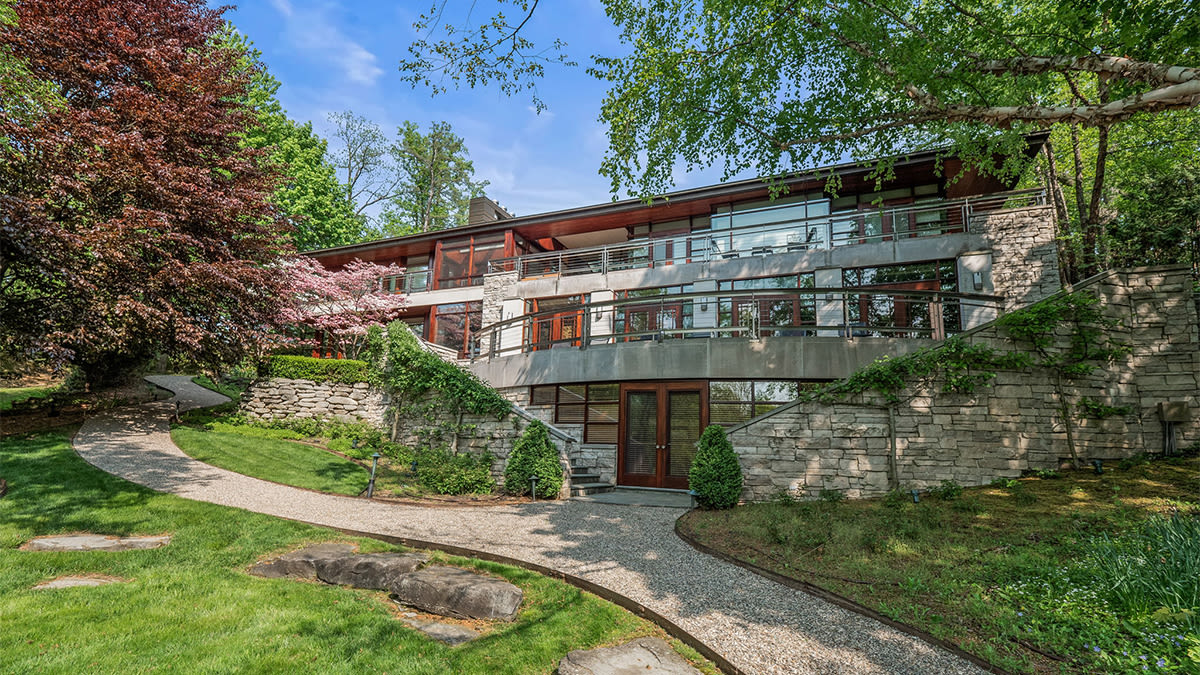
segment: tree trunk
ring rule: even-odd
[[[1042,149],[1046,160],[1043,166],[1045,170],[1043,179],[1055,210],[1056,218],[1056,242],[1057,252],[1060,262],[1059,269],[1060,283],[1064,285],[1070,282],[1069,271],[1074,266],[1073,253],[1066,239],[1067,231],[1069,227],[1069,215],[1061,183],[1058,179],[1058,173],[1054,153],[1051,144],[1048,139]]]

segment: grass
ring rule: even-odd
[[[3,672],[141,672],[161,669],[191,672],[454,673],[550,673],[569,650],[604,645],[662,632],[641,618],[568,585],[512,566],[434,555],[441,562],[474,568],[505,578],[523,589],[526,599],[515,622],[496,624],[479,640],[451,649],[398,623],[383,593],[248,576],[244,570],[257,560],[316,541],[356,541],[364,551],[395,550],[379,541],[350,539],[326,529],[156,493],[98,471],[82,462],[69,447],[70,430],[0,440],[0,471],[12,488],[0,504],[0,665]],[[170,533],[172,544],[154,551],[26,553],[16,548],[33,536],[84,531],[120,535]],[[115,576],[130,583],[49,591],[31,591],[33,584],[67,574]]]
[[[12,409],[13,403],[30,399],[47,397],[57,389],[57,386],[53,387],[30,387],[0,388],[0,411]]]
[[[173,429],[171,435],[174,442],[184,453],[200,461],[241,474],[288,485],[339,494],[358,495],[366,489],[369,477],[369,471],[356,463],[315,446],[269,437],[264,434],[244,434],[241,430],[254,428],[223,425],[228,431],[211,431],[200,428],[179,426]]]
[[[1200,459],[1137,463],[1125,469],[1107,468],[1102,476],[1082,471],[1007,481],[939,499],[926,495],[916,504],[906,492],[875,500],[794,502],[789,500],[739,507],[730,511],[691,512],[679,522],[681,531],[728,555],[841,594],[888,616],[953,642],[999,666],[1018,672],[1200,672],[1200,630],[1192,607],[1159,612],[1126,612],[1112,597],[1102,569],[1105,539],[1135,539],[1148,518],[1178,514],[1188,518],[1200,515]]]

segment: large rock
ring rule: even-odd
[[[388,589],[398,576],[416,571],[429,560],[429,555],[418,553],[377,553],[375,554],[364,554],[315,560],[316,576],[323,582],[360,588],[380,590]]]
[[[323,543],[314,545],[283,555],[276,559],[257,563],[250,568],[249,574],[269,578],[284,578],[317,579],[316,567],[317,563],[337,558],[343,558],[354,555],[354,548],[351,544]]]
[[[24,545],[21,549],[29,551],[119,551],[152,549],[167,545],[171,539],[170,535],[121,537],[92,534],[77,534],[75,535],[58,535],[35,538]]]
[[[436,614],[460,618],[513,620],[523,598],[521,589],[505,581],[488,577],[462,569],[442,566],[435,566],[398,577],[389,588],[399,602]]]
[[[679,655],[664,641],[658,638],[645,637],[628,643],[612,647],[573,651],[561,660],[557,672],[561,675],[700,675],[698,671]]]

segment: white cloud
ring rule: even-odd
[[[312,62],[333,64],[339,68],[343,77],[351,82],[371,87],[385,72],[377,65],[378,57],[345,34],[336,24],[335,7],[330,5],[295,7],[290,0],[270,0],[272,5],[284,20],[284,34],[289,45],[294,49],[305,54]]]

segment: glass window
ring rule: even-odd
[[[580,424],[584,426],[584,443],[613,444],[617,442],[619,414],[619,383],[606,384],[537,386],[531,388],[531,404],[542,405],[555,405],[554,422],[561,424]]]
[[[482,302],[470,302],[441,305],[434,308],[434,343],[458,350],[461,356],[469,356],[472,338],[480,329],[482,316]]]
[[[745,380],[741,381],[710,381],[709,392],[710,423],[728,427],[743,423],[796,399],[804,385],[794,381],[762,381]]]

